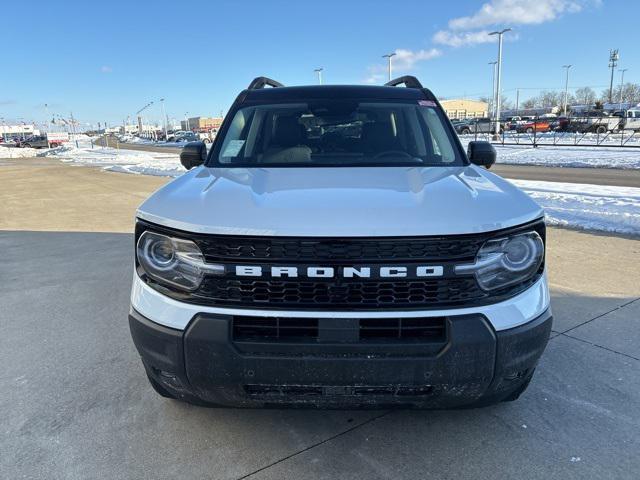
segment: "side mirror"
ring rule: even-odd
[[[472,141],[468,143],[467,155],[471,163],[479,166],[483,166],[488,169],[495,163],[497,154],[495,149],[489,142],[483,141]]]
[[[201,165],[205,162],[207,155],[207,149],[205,143],[201,141],[189,142],[184,146],[180,155],[180,163],[188,170],[197,166]]]

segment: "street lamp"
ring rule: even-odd
[[[322,85],[322,75],[323,67],[321,67],[314,69],[314,72],[317,73],[319,86],[320,85]]]
[[[612,98],[613,94],[613,87],[614,71],[619,59],[618,49],[610,50],[609,67],[611,70],[611,76],[609,94],[609,103],[613,102]]]
[[[491,36],[498,35],[498,54],[497,77],[496,90],[495,101],[496,121],[495,132],[496,138],[499,134],[500,130],[500,102],[501,82],[502,60],[502,55],[503,35],[511,30],[511,28],[507,28],[500,31],[495,31],[488,34]]]
[[[564,100],[564,107],[563,109],[564,113],[565,118],[567,114],[568,93],[568,89],[569,69],[573,66],[570,64],[568,65],[563,65],[562,68],[566,69],[565,85]]]
[[[624,88],[624,74],[628,69],[626,68],[624,69],[620,69],[619,72],[621,72],[620,94],[619,97],[619,109],[622,110],[623,86]]]
[[[381,57],[383,58],[387,58],[388,62],[388,81],[391,81],[392,79],[392,62],[391,58],[397,54],[394,52],[392,53],[386,54]]]
[[[165,98],[161,98],[160,100],[161,104],[162,118],[163,120],[164,132],[165,142],[168,137],[167,128],[167,120],[166,115],[164,102]]]
[[[495,83],[496,77],[497,61],[492,61],[494,62],[488,62],[488,65],[492,65],[493,76],[492,77],[492,92],[493,100],[495,100]],[[491,101],[491,116],[495,116],[495,101]]]

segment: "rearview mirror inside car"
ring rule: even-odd
[[[197,166],[201,165],[205,162],[207,155],[207,151],[206,144],[201,141],[187,143],[184,147],[180,155],[180,163],[188,170]]]
[[[470,141],[467,150],[467,155],[472,164],[485,167],[488,169],[495,163],[497,155],[495,150],[491,143],[484,141]]]

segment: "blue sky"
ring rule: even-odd
[[[169,117],[215,115],[229,107],[235,96],[255,76],[268,75],[290,85],[315,83],[314,67],[323,66],[325,83],[353,83],[382,82],[386,72],[381,54],[397,50],[396,73],[414,73],[440,97],[479,97],[491,91],[491,67],[486,63],[496,58],[497,44],[487,42],[487,32],[506,25],[515,29],[504,49],[503,92],[513,100],[516,88],[522,88],[521,99],[537,94],[539,89],[561,89],[564,84],[563,64],[572,63],[570,86],[593,86],[598,93],[609,84],[608,49],[620,48],[620,68],[629,68],[624,80],[640,83],[640,0],[585,0],[389,1],[288,1],[86,2],[32,1],[27,12],[14,11],[3,23],[0,38],[5,51],[0,77],[0,116],[6,120],[45,121],[44,103],[49,104],[49,113],[74,114],[84,125],[107,121],[116,125],[153,99],[157,105],[149,109],[149,118],[160,118],[159,98],[164,97]]]

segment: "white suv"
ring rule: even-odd
[[[545,227],[542,209],[515,186],[487,170],[495,161],[495,150],[487,142],[470,142],[466,154],[436,97],[413,77],[402,77],[383,86],[321,86],[287,87],[261,76],[237,97],[209,153],[202,141],[186,145],[180,159],[190,171],[153,194],[136,212],[136,263],[129,318],[132,335],[152,386],[163,396],[199,404],[239,406],[304,405],[336,407],[403,406],[430,408],[477,406],[516,399],[526,388],[549,338],[552,320],[545,269]]]

